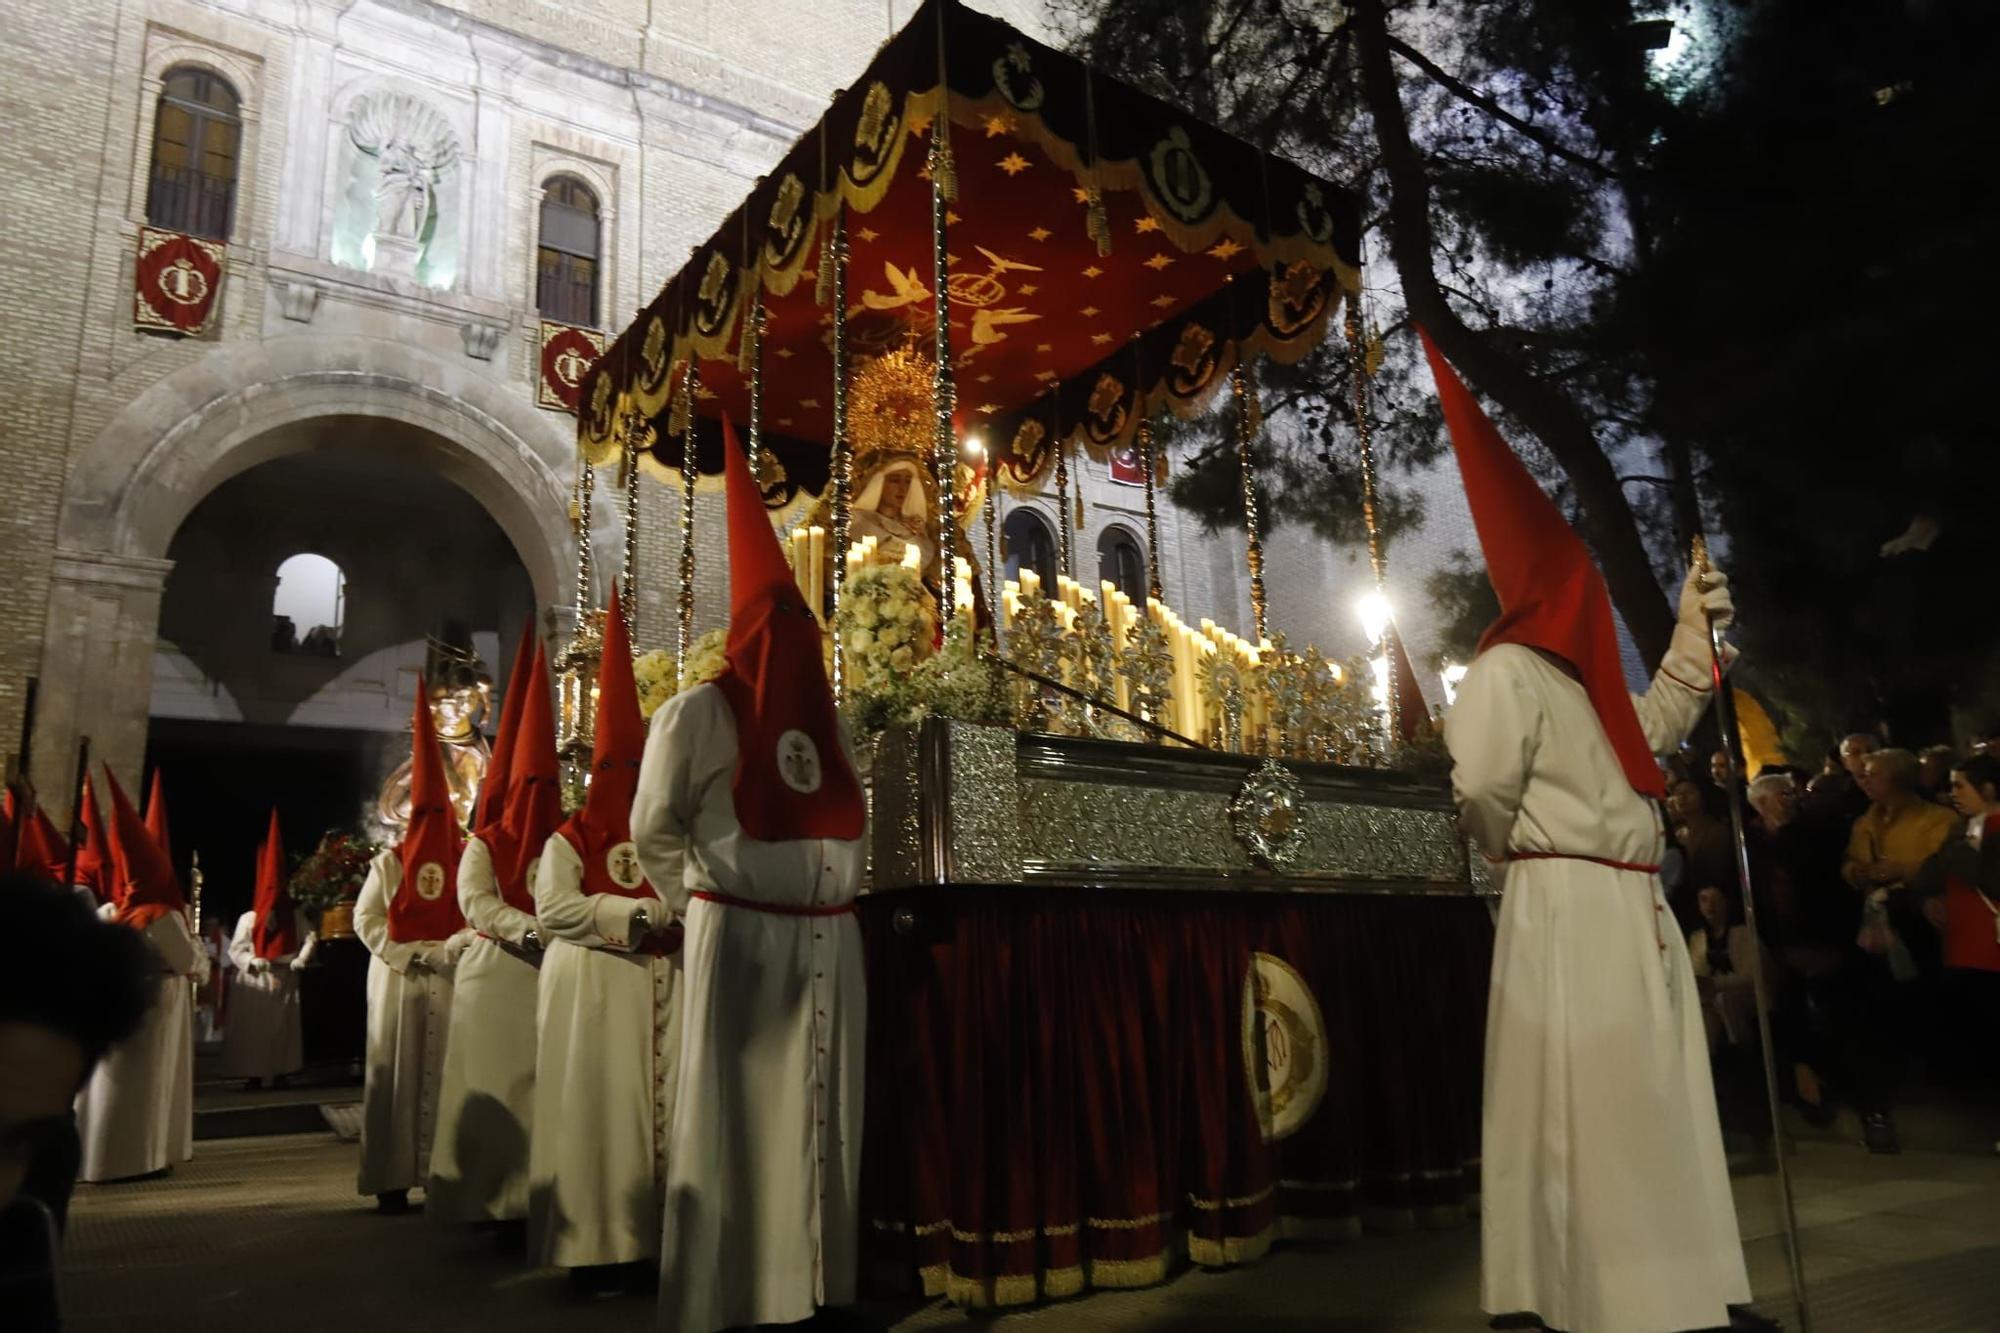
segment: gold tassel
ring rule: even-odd
[[[1099,257],[1109,257],[1112,249],[1112,235],[1102,191],[1096,184],[1092,184],[1086,190],[1086,232],[1088,237],[1094,241]]]
[[[687,392],[683,376],[681,390],[676,393],[670,410],[668,432],[670,436],[685,438],[689,430],[691,417],[691,409],[690,396]]]
[[[1084,530],[1086,520],[1084,503],[1079,483],[1075,496],[1075,529],[1080,532]]]
[[[826,307],[830,305],[833,294],[836,258],[833,254],[833,230],[830,223],[820,245],[814,297],[817,306]]]
[[[935,131],[928,164],[932,179],[941,197],[948,202],[955,201],[959,192],[953,153],[947,136],[940,125]]]
[[[1379,327],[1372,325],[1365,345],[1364,362],[1366,374],[1372,378],[1379,372],[1385,358],[1385,341]]]

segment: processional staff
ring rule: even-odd
[[[1762,940],[1750,868],[1743,797],[1742,750],[1739,725],[1732,697],[1725,678],[1729,660],[1721,627],[1711,615],[1709,622],[1712,685],[1718,724],[1727,761],[1729,807],[1740,896],[1747,928],[1756,947],[1751,950],[1750,970],[1762,1058],[1766,1097],[1771,1121],[1789,1275],[1801,1333],[1812,1333],[1798,1237],[1795,1198],[1787,1164],[1776,1070],[1776,1055],[1770,1023],[1768,986],[1762,963]],[[1713,570],[1705,537],[1698,535],[1693,540],[1692,563],[1704,577]]]

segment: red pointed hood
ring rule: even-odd
[[[732,791],[737,819],[749,837],[764,841],[860,838],[866,821],[860,786],[843,750],[833,697],[824,671],[820,629],[785,561],[762,498],[728,419],[723,421],[731,584],[731,617],[726,650],[728,666],[714,682],[734,713],[739,753]]]
[[[83,840],[76,850],[73,882],[88,886],[101,902],[122,903],[123,886],[114,870],[114,861],[106,823],[95,796],[93,783],[86,774],[82,789],[79,818],[83,832]]]
[[[1397,717],[1401,738],[1406,744],[1414,742],[1430,724],[1429,706],[1423,694],[1401,633],[1392,625],[1387,637],[1391,658],[1390,685],[1397,703]]]
[[[108,765],[103,771],[112,802],[112,816],[109,822],[112,871],[119,921],[142,930],[167,913],[185,911],[186,902],[164,849],[160,847]]]
[[[463,843],[434,726],[427,682],[420,681],[414,708],[410,818],[399,852],[402,870],[401,883],[387,910],[390,937],[398,942],[445,940],[465,925],[456,898],[457,866]]]
[[[257,956],[270,961],[298,951],[299,943],[295,907],[289,895],[284,863],[283,840],[277,811],[274,807],[270,813],[266,837],[259,849],[253,903],[256,916],[252,936]]]
[[[615,583],[605,615],[596,707],[592,769],[584,806],[560,830],[576,851],[583,868],[583,891],[588,894],[609,894],[648,899],[656,897],[638,862],[629,825],[644,745],[645,725],[639,706],[631,650]]]
[[[532,659],[519,686],[524,702],[515,733],[505,810],[487,838],[503,900],[531,916],[535,910],[531,873],[549,838],[564,822],[560,796],[560,772],[555,740],[550,677],[544,646],[537,639]]]
[[[0,868],[12,869],[16,864],[21,826],[26,822],[25,804],[18,796],[13,785],[9,783],[0,792]]]
[[[64,876],[69,854],[68,840],[63,837],[45,811],[37,803],[31,810],[23,804],[17,806],[15,856],[12,865],[17,871],[46,878],[51,882],[60,883]]]
[[[1509,446],[1427,334],[1420,333],[1433,372],[1490,578],[1503,612],[1482,638],[1479,651],[1507,642],[1540,649],[1560,657],[1576,670],[1631,786],[1643,796],[1664,799],[1665,781],[1639,722],[1622,670],[1611,601],[1603,580],[1587,548]]]
[[[156,766],[151,778],[144,814],[146,827],[172,863],[172,851],[167,812],[164,799],[162,773]]]
[[[535,643],[534,620],[532,614],[524,625],[520,641],[508,672],[506,693],[487,770],[478,795],[471,823],[473,832],[481,833],[501,818],[511,771],[511,755],[525,694],[524,671],[529,667]]]

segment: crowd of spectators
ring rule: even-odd
[[[1859,1113],[1867,1148],[1882,1154],[1901,1150],[1893,1110],[1915,1066],[1931,1084],[1990,1094],[2000,1078],[1992,1041],[2000,1029],[2000,728],[1965,754],[1934,746],[1918,753],[1884,746],[1871,734],[1846,736],[1817,773],[1788,766],[1765,766],[1741,791],[1756,933],[1747,924],[1730,813],[1728,756],[1716,753],[1707,764],[1674,760],[1666,812],[1672,842],[1662,873],[1703,993],[1723,1126],[1732,1139],[1769,1140],[1752,985],[1752,961],[1761,959],[1767,984],[1781,1093],[1811,1121],[1831,1124],[1842,1101]]]

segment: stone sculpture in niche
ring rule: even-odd
[[[357,151],[374,160],[372,252],[369,269],[413,280],[437,221],[438,186],[458,158],[460,144],[443,115],[416,96],[389,91],[357,98],[348,117],[348,134]]]

